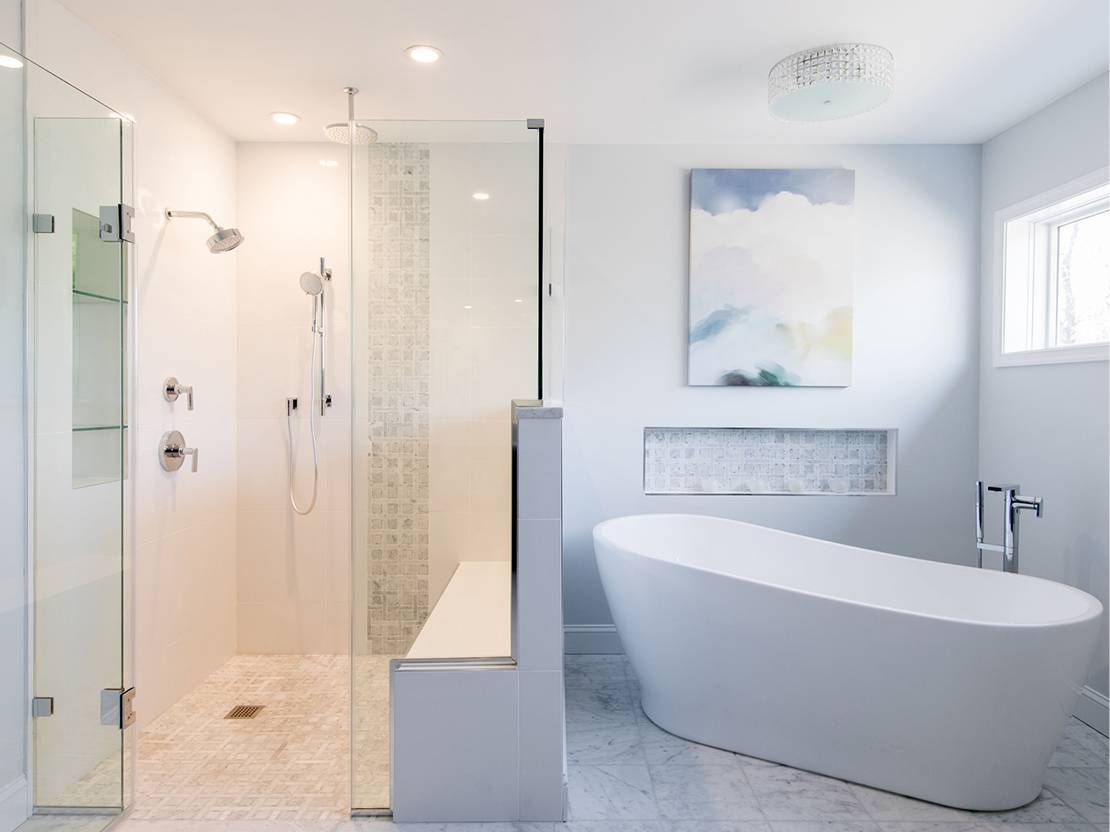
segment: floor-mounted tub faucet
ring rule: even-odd
[[[1033,510],[1038,518],[1043,515],[1043,500],[1037,497],[1026,497],[1018,494],[1021,486],[1014,484],[986,485],[981,481],[976,482],[976,527],[978,558],[978,567],[982,567],[982,551],[996,551],[1002,554],[1003,571],[1018,573],[1019,532],[1019,513],[1023,510]],[[983,522],[984,490],[1002,494],[1004,503],[1002,545],[984,543],[984,526]]]

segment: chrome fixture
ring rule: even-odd
[[[298,397],[289,397],[286,401],[287,418],[289,501],[295,512],[302,515],[310,513],[316,504],[318,492],[319,466],[318,444],[319,440],[319,416],[323,416],[332,403],[332,397],[326,391],[325,288],[332,277],[332,271],[326,264],[325,258],[321,257],[319,272],[303,272],[299,279],[300,288],[312,299],[311,349],[309,365],[309,428],[313,465],[312,497],[304,509],[298,504],[295,493],[295,452],[293,422],[294,411],[298,409]],[[317,350],[320,356],[317,375]],[[318,388],[318,400],[314,387]]]
[[[226,228],[219,226],[206,212],[167,210],[165,212],[167,219],[180,218],[190,218],[205,219],[216,231],[208,238],[207,243],[210,253],[222,253],[233,249],[240,245],[244,238],[240,231],[236,228]]]
[[[354,109],[354,98],[359,92],[358,88],[352,87],[344,87],[343,92],[348,96],[348,120],[344,122],[331,123],[324,127],[324,132],[330,141],[342,144],[354,143],[354,145],[365,146],[376,142],[378,138],[377,132],[366,125],[358,125],[355,120]]]
[[[186,447],[185,439],[180,431],[174,430],[163,434],[159,447],[159,457],[162,468],[168,472],[175,472],[181,468],[186,456],[192,456],[192,472],[198,472],[198,449]]]
[[[1021,510],[1032,510],[1038,518],[1043,516],[1043,499],[1036,497],[1026,497],[1018,494],[1021,486],[1013,484],[985,485],[983,481],[976,481],[976,528],[978,559],[978,566],[982,568],[982,552],[987,551],[1001,552],[1003,571],[1017,573],[1019,565],[1018,559],[1019,543],[1019,520]],[[985,542],[983,521],[984,491],[1000,493],[1003,499],[1003,515],[1002,544],[989,544]]]
[[[187,410],[192,411],[194,407],[193,387],[191,385],[187,386],[179,383],[176,377],[170,376],[165,379],[163,383],[163,397],[168,402],[173,403],[182,395],[187,396]]]
[[[893,54],[885,47],[864,43],[837,43],[798,51],[776,63],[768,74],[768,102],[771,113],[778,118],[791,121],[822,121],[850,117],[873,109],[884,103],[893,92]]]

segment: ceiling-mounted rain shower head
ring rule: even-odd
[[[341,144],[353,144],[357,146],[364,146],[375,143],[378,138],[377,132],[368,126],[355,123],[354,106],[354,97],[360,91],[354,87],[346,87],[342,90],[348,97],[348,121],[328,124],[323,128],[328,140]],[[353,136],[350,127],[354,124]]]
[[[346,144],[351,143],[351,133],[349,123],[345,122],[328,124],[323,130],[329,140],[340,144]],[[363,146],[375,143],[378,138],[377,132],[366,125],[355,125],[353,145]]]
[[[200,212],[166,210],[165,214],[167,219],[180,218],[193,218],[204,219],[215,229],[215,233],[208,238],[207,245],[211,253],[221,253],[232,250],[242,243],[244,237],[237,228],[224,228],[215,223],[208,213]]]

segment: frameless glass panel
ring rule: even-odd
[[[109,109],[28,62],[27,85],[28,160],[33,213],[29,285],[32,335],[28,350],[33,396],[28,415],[32,449],[31,549],[34,614],[33,687],[40,714],[33,719],[34,803],[37,809],[119,811],[124,805],[124,734],[120,726],[120,692],[124,689],[123,584],[126,431],[125,400],[127,321],[126,245],[104,233],[100,216],[124,202],[124,146],[128,125]]]
[[[522,121],[488,122],[361,121],[378,134],[376,143],[352,148],[352,308],[353,692],[353,807],[381,808],[389,804],[389,660],[413,657],[509,656],[512,557],[511,400],[536,398],[539,392],[539,132]]]

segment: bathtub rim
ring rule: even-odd
[[[648,559],[678,568],[694,570],[706,574],[822,600],[873,610],[959,625],[1011,629],[1041,629],[1076,626],[1101,617],[1104,610],[1102,603],[1091,594],[1070,585],[1044,578],[1018,573],[1012,576],[1020,580],[1054,585],[1079,596],[1086,606],[1086,611],[1082,614],[1069,618],[1046,622],[1010,621],[986,621],[943,615],[881,604],[865,602],[836,595],[803,589],[787,584],[758,580],[701,565],[678,562],[642,552],[616,541],[606,528],[620,522],[646,518],[687,518],[706,519],[772,531],[788,537],[818,542],[836,548],[862,551],[892,558],[923,562],[939,567],[980,571],[978,567],[931,560],[841,543],[772,527],[715,515],[674,512],[648,513],[613,516],[594,525],[592,533],[597,558],[596,545],[599,539],[625,554]]]

